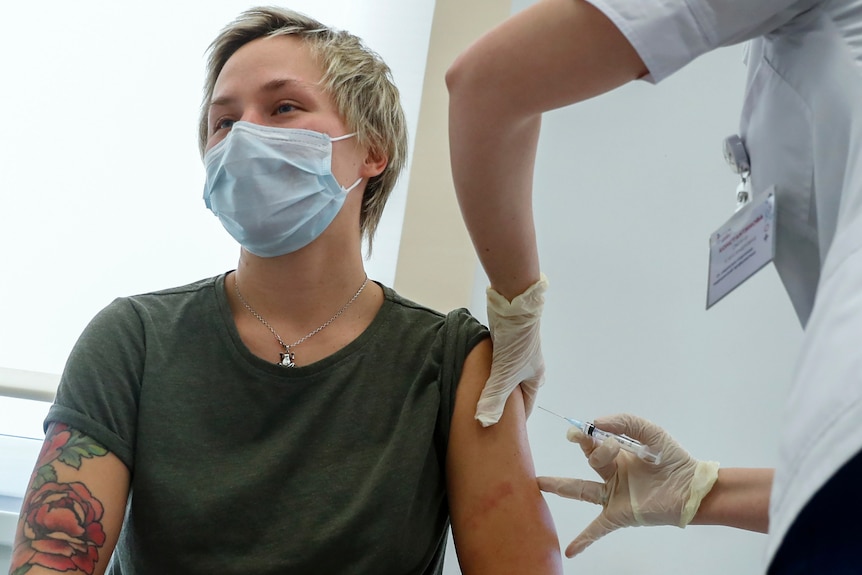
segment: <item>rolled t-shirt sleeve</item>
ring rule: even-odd
[[[56,398],[45,420],[45,428],[52,422],[65,423],[93,438],[118,457],[131,471],[134,466],[134,450],[137,415],[145,353],[145,338],[141,320],[130,301],[121,297],[113,302],[95,316],[84,330],[73,348],[62,374]]]
[[[455,403],[457,389],[467,357],[479,343],[490,337],[489,330],[475,319],[465,308],[450,311],[442,328],[440,341],[443,347],[440,371],[441,398],[440,421],[439,429],[443,432],[443,446],[448,446],[448,435]]]
[[[699,56],[716,48],[749,40],[776,30],[800,14],[816,6],[820,0],[586,0],[609,18],[626,37],[638,53],[649,71],[646,80],[656,83],[666,78]]]

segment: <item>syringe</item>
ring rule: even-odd
[[[541,409],[553,415],[562,419],[581,430],[586,435],[592,437],[597,444],[601,444],[605,440],[609,438],[614,438],[620,445],[621,449],[633,454],[644,461],[653,464],[660,464],[662,452],[656,453],[650,450],[648,446],[643,444],[636,440],[624,435],[618,435],[599,429],[591,422],[582,422],[576,419],[566,417],[551,411],[543,407],[537,406]]]

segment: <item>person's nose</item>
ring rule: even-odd
[[[259,125],[266,125],[266,117],[260,110],[254,109],[244,110],[240,120],[246,122]]]

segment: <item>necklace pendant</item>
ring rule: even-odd
[[[295,354],[287,347],[284,353],[280,353],[280,361],[279,365],[292,368],[296,366],[294,362]]]
[[[327,327],[334,321],[339,318],[342,314],[360,295],[365,288],[369,280],[367,275],[359,288],[346,304],[327,321],[292,344],[287,346],[275,330],[259,313],[255,311],[245,299],[239,289],[237,277],[235,273],[234,278],[234,287],[237,297],[246,309],[271,332],[278,342],[284,348],[284,352],[280,353],[280,360],[276,365],[290,368],[297,367],[294,361],[295,355],[291,350],[291,347],[297,346],[315,335]]]

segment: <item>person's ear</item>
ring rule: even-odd
[[[369,149],[363,162],[361,176],[367,179],[372,178],[382,173],[388,164],[388,158],[384,153],[370,149]]]

